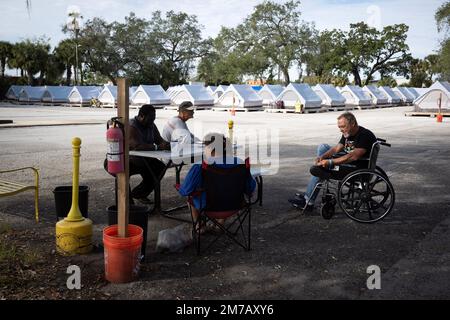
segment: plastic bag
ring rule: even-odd
[[[172,228],[159,231],[158,236],[156,247],[156,252],[168,252],[172,253],[181,252],[183,249],[191,244],[193,240],[191,231],[186,225],[182,224]]]

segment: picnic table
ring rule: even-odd
[[[175,168],[176,172],[176,185],[181,183],[180,173],[184,165],[198,163],[202,161],[203,151],[203,145],[199,144],[193,144],[191,148],[186,148],[180,153],[176,152],[176,153],[166,150],[152,151],[130,151],[130,156],[155,158],[160,160],[166,165],[160,176],[154,173],[151,167],[148,168],[156,182],[154,192],[154,206],[153,211],[169,218],[185,222],[187,220],[172,216],[171,213],[187,206],[186,204],[172,208],[166,209],[162,209],[161,202],[161,181],[166,172],[169,168]],[[251,167],[251,173],[257,183],[257,198],[252,203],[258,203],[262,206],[263,188],[263,175],[267,174],[267,171],[263,169],[255,167]]]

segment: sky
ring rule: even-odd
[[[244,20],[262,0],[124,0],[31,0],[31,11],[27,12],[25,0],[0,0],[0,41],[17,42],[28,38],[49,37],[52,46],[56,46],[58,42],[66,37],[60,29],[67,21],[68,8],[75,6],[79,8],[84,21],[98,16],[108,21],[122,21],[130,12],[134,12],[138,17],[150,19],[152,12],[158,10],[165,12],[170,10],[184,12],[196,15],[200,24],[204,27],[202,31],[204,37],[215,37],[220,30],[221,26],[234,27]],[[400,23],[409,24],[407,43],[413,56],[417,58],[423,58],[437,50],[442,36],[438,34],[434,17],[437,8],[443,4],[446,0],[381,0],[377,1],[353,0],[302,0],[300,8],[303,21],[314,22],[318,30],[335,29],[348,30],[350,23],[364,21],[370,25],[380,29],[385,26]],[[284,0],[272,0],[278,3],[284,3]]]

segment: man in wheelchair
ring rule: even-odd
[[[377,140],[375,136],[370,130],[358,125],[357,121],[354,115],[349,112],[345,112],[337,118],[337,123],[342,135],[340,140],[336,146],[332,147],[326,144],[319,145],[317,152],[317,157],[315,161],[315,165],[310,168],[310,172],[312,176],[305,193],[297,193],[294,198],[288,200],[294,207],[306,210],[312,210],[314,207],[314,203],[320,189],[315,187],[320,181],[332,179],[337,180],[341,180],[350,173],[359,169],[368,169],[368,162],[367,158],[371,152],[372,146]]]

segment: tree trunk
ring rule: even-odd
[[[370,82],[372,78],[372,74],[370,74],[367,76],[367,80],[366,78],[364,85],[369,85],[369,81]]]
[[[354,77],[355,85],[360,86],[361,86],[361,79],[357,68],[352,68],[352,73]]]
[[[43,85],[44,76],[44,72],[42,71],[41,70],[39,78],[38,85],[41,86]]]
[[[33,85],[33,78],[34,80],[33,75],[31,72],[27,71],[28,82],[28,86],[29,84],[30,86]]]
[[[283,74],[285,82],[284,80],[284,82],[286,86],[289,85],[290,81],[289,72],[288,68],[282,67],[281,66],[281,70]]]
[[[66,67],[66,85],[69,86],[71,85],[71,74],[72,76],[71,66],[69,63]]]
[[[116,86],[116,77],[115,79],[112,75],[108,75],[109,80],[110,79],[114,86]]]
[[[80,64],[80,73],[81,85],[84,85],[84,74],[82,64]]]
[[[4,78],[5,74],[6,60],[7,59],[2,59],[1,64],[1,77]]]

